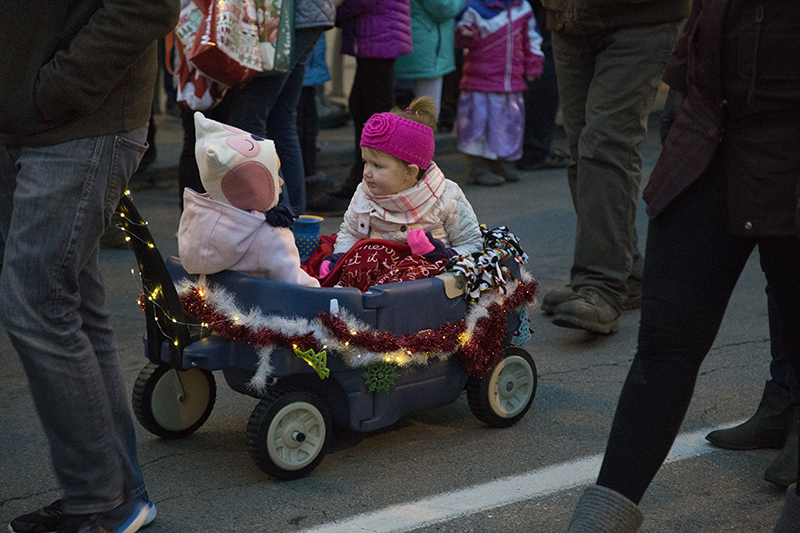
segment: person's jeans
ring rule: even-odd
[[[104,308],[105,292],[99,265],[99,240],[146,148],[147,126],[128,133],[76,140],[53,146],[12,148],[0,146],[0,231],[6,244],[0,283],[0,318],[25,369],[34,402],[48,439],[54,469],[65,495],[65,513],[90,514],[111,510],[129,498],[142,496],[145,490],[142,472],[137,459],[135,434],[123,376],[107,312]]]
[[[305,211],[305,176],[297,127],[297,111],[307,58],[323,31],[323,27],[297,29],[295,33],[295,45],[292,66],[287,73],[273,73],[256,76],[240,87],[230,89],[217,107],[203,114],[210,118],[273,141],[281,163],[281,171],[285,184],[285,191],[290,204],[299,215]],[[199,172],[194,161],[190,160],[191,151],[185,146],[186,157],[182,159],[182,172],[186,184],[199,182]],[[194,138],[193,125],[185,123],[185,127],[191,127],[193,131],[187,132],[184,143]]]
[[[568,168],[568,181],[577,217],[574,257],[570,284],[576,289],[585,286],[597,287],[615,308],[620,309],[627,295],[627,279],[641,277],[642,258],[638,248],[635,220],[642,169],[642,157],[638,148],[646,135],[648,119],[666,62],[672,51],[677,35],[678,22],[630,27],[587,35],[572,35],[561,32],[551,32],[563,122],[573,162]]]
[[[698,372],[715,339],[730,297],[751,253],[758,246],[762,268],[775,301],[781,334],[778,342],[796,376],[800,373],[800,240],[793,236],[750,238],[729,235],[728,230],[727,199],[724,176],[717,162],[688,190],[649,225],[643,287],[638,349],[621,393],[598,482],[638,503],[673,444],[691,400]]]

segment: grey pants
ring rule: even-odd
[[[665,64],[672,51],[677,37],[678,22],[629,27],[586,35],[573,35],[553,31],[552,41],[564,127],[574,163],[568,169],[568,180],[577,217],[574,257],[570,283],[575,290],[588,285],[597,288],[618,311],[628,294],[627,278],[642,279],[643,258],[638,248],[635,222],[642,170],[642,158],[638,147],[647,134],[647,121],[653,105]]]

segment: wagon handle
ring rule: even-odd
[[[163,259],[147,226],[126,191],[118,205],[117,211],[121,216],[121,222],[118,226],[128,234],[128,240],[137,261],[144,293],[147,341],[146,352],[149,359],[156,364],[161,364],[163,347],[169,349],[169,364],[173,368],[182,370],[182,350],[191,343],[191,336],[180,299]]]

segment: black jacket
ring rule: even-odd
[[[179,0],[15,0],[3,1],[0,22],[0,138],[0,144],[32,146],[51,145],[81,138],[125,132],[145,125],[149,119],[157,69],[156,54],[157,40],[175,27],[179,12]]]

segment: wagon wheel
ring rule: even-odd
[[[265,399],[261,400],[252,413],[247,428],[247,445],[250,456],[260,469],[273,477],[283,480],[298,479],[310,473],[323,459],[331,438],[331,420],[327,410],[318,397],[308,392],[278,389],[270,391]]]
[[[537,387],[537,372],[533,359],[523,348],[510,346],[505,349],[504,358],[483,378],[469,378],[467,385],[467,396],[470,409],[477,418],[488,425],[495,427],[505,427],[513,425],[523,417],[528,410],[534,398]]]
[[[215,403],[216,391],[215,379],[211,372],[200,369],[191,369],[184,371],[173,370],[169,365],[159,365],[149,362],[141,371],[135,383],[132,395],[133,411],[140,424],[148,431],[160,437],[174,439],[186,437],[201,427],[209,417]]]

